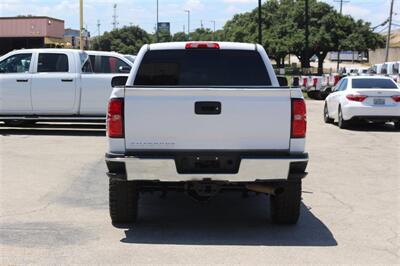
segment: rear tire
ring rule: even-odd
[[[329,117],[328,106],[327,108],[327,103],[325,103],[324,110],[324,122],[327,123],[333,123],[334,120],[333,119]]]
[[[395,129],[400,130],[400,121],[396,121],[398,122],[394,122],[394,125]]]
[[[348,128],[350,125],[350,121],[346,120],[343,119],[343,116],[342,111],[340,106],[339,105],[338,114],[338,124],[339,128],[344,129]]]
[[[282,194],[274,195],[270,195],[270,202],[271,218],[273,223],[280,224],[296,224],[299,218],[300,213],[301,197],[301,181],[294,182],[288,182],[284,187],[284,191]]]
[[[138,207],[138,201],[139,197],[138,193],[137,184],[134,182],[125,181],[121,180],[116,180],[110,179],[109,184],[109,209],[112,222],[113,225],[116,226],[124,224],[130,224],[134,223],[137,219]]]

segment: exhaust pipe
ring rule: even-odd
[[[278,195],[283,193],[284,192],[284,188],[282,187],[278,187],[265,185],[259,184],[249,184],[245,187],[249,190],[260,193],[266,193],[272,195]]]

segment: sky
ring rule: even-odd
[[[171,32],[182,31],[184,26],[187,31],[187,15],[184,10],[190,10],[191,14],[190,29],[201,27],[201,22],[204,27],[212,29],[213,25],[212,21],[215,21],[216,30],[222,28],[225,22],[235,14],[250,11],[258,6],[258,0],[159,0],[159,22],[171,22]],[[156,21],[156,0],[84,0],[84,22],[93,37],[98,34],[97,22],[100,21],[100,32],[109,31],[113,28],[113,5],[118,4],[116,9],[118,28],[127,25],[138,25],[149,32],[154,32]],[[0,16],[4,17],[8,16],[23,15],[49,16],[65,20],[65,28],[79,28],[79,0],[0,0]],[[351,15],[357,19],[362,19],[369,22],[374,26],[383,22],[389,17],[390,0],[348,0],[343,5],[343,13]],[[400,0],[394,0],[394,23],[400,26]],[[334,0],[321,0],[339,9],[339,3]],[[381,30],[385,28],[378,28],[377,31]],[[395,29],[400,28],[395,25]]]

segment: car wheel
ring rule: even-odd
[[[5,126],[10,127],[26,127],[33,126],[35,125],[37,121],[33,120],[6,120],[8,121],[4,121]]]
[[[113,226],[119,226],[125,224],[130,224],[134,223],[137,219],[139,194],[138,193],[137,184],[134,182],[120,180],[110,179],[109,184],[109,209],[112,222]]]
[[[343,119],[343,115],[342,112],[341,107],[339,107],[338,114],[338,124],[339,128],[344,129],[349,127],[350,121],[346,120]]]
[[[394,122],[394,125],[395,129],[400,130],[400,121],[396,121],[398,122]]]
[[[281,194],[275,195],[270,195],[270,202],[271,218],[273,223],[280,224],[296,224],[299,218],[300,213],[301,197],[301,181],[294,182],[289,182],[284,186],[284,190]]]
[[[325,101],[324,112],[324,122],[327,123],[333,123],[333,119],[329,117],[328,106],[327,108],[327,104]]]

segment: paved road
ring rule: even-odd
[[[206,204],[198,204],[180,194],[171,194],[164,200],[156,194],[143,197],[140,203],[140,221],[135,227],[128,229],[118,229],[111,226],[108,211],[107,193],[108,187],[103,156],[106,145],[102,126],[69,126],[43,125],[34,129],[11,129],[0,127],[0,172],[1,176],[0,197],[0,259],[0,265],[37,263],[41,264],[114,264],[118,263],[153,264],[243,264],[344,263],[395,264],[400,262],[399,240],[400,222],[400,132],[395,132],[391,125],[366,127],[353,130],[339,130],[336,126],[322,124],[322,102],[308,101],[309,118],[308,147],[311,158],[303,188],[303,202],[300,223],[293,227],[271,225],[268,216],[268,199],[263,196],[254,196],[244,199],[236,193],[221,195]]]

